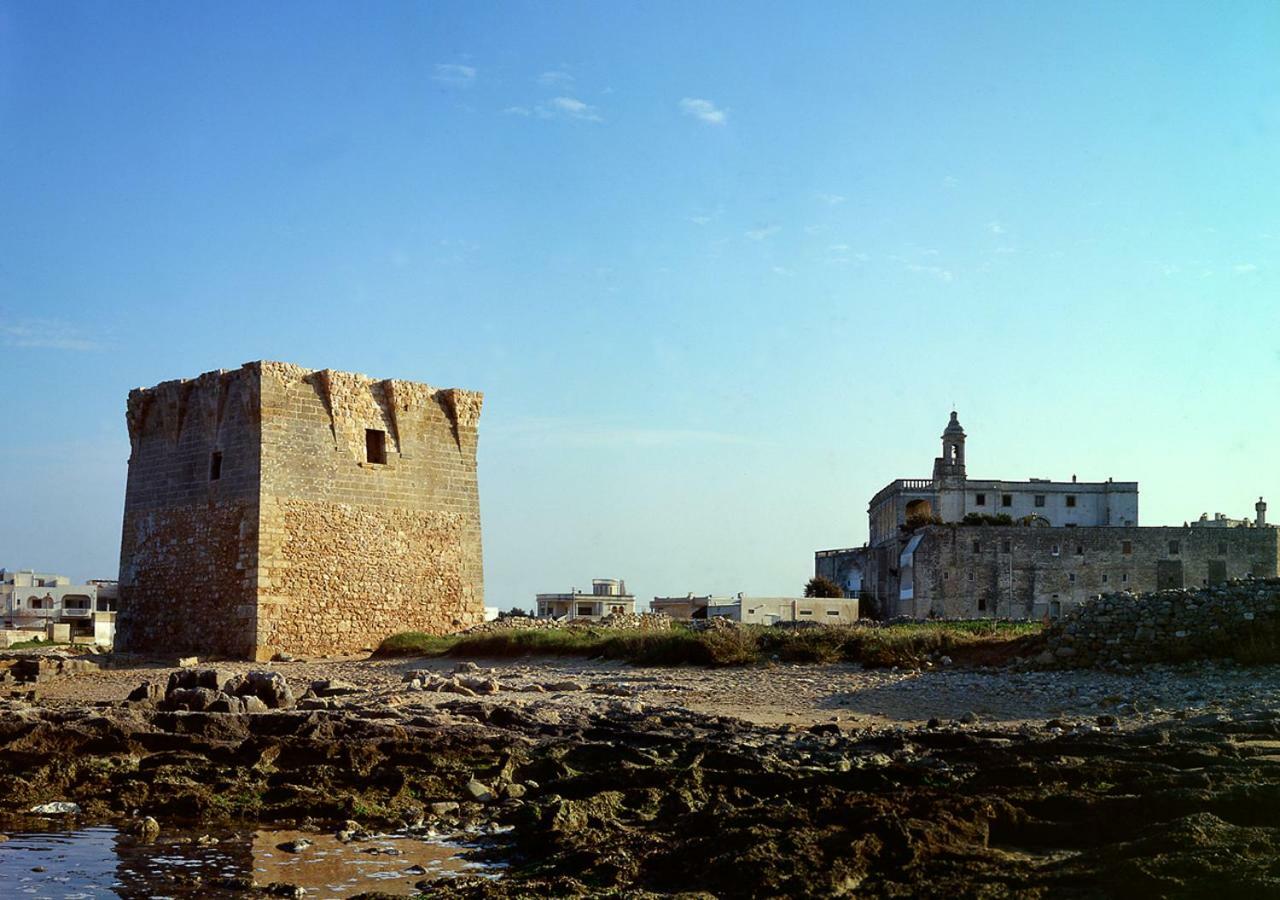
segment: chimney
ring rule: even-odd
[[[1256,517],[1256,527],[1266,527],[1266,513],[1267,505],[1261,495],[1255,505]]]

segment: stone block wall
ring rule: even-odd
[[[1201,587],[1244,576],[1273,577],[1280,575],[1280,529],[1207,529],[1176,527],[928,527],[914,556],[915,616],[1056,618],[1096,595],[1123,590],[1135,592]]]
[[[1035,660],[1039,666],[1060,668],[1179,661],[1210,657],[1242,657],[1249,663],[1271,656],[1280,627],[1280,579],[1257,579],[1195,590],[1168,590],[1136,596],[1128,593],[1104,595],[1084,604],[1045,632],[1046,650]]]
[[[480,394],[393,380],[377,381],[363,376],[264,363],[262,421],[263,436],[261,549],[259,563],[260,654],[283,648],[306,653],[361,650],[397,630],[454,631],[483,621],[483,579],[476,455]],[[386,462],[366,460],[366,431],[370,429],[385,432]]]
[[[167,382],[129,394],[126,419],[131,443],[122,534],[116,648],[123,651],[246,655],[252,652],[256,624],[256,556],[259,466],[259,395],[257,374],[252,366],[237,370],[210,372],[191,380]],[[220,478],[210,479],[213,453],[222,454]]]
[[[398,630],[452,631],[483,621],[483,578],[476,462],[477,428],[482,399],[478,393],[267,362],[132,393],[130,400],[131,455],[121,572],[121,620],[127,631],[125,649],[190,651],[267,658],[276,653],[333,654],[360,651]],[[368,459],[366,431],[385,435],[385,462]],[[222,452],[222,477],[209,481],[210,455]],[[203,410],[219,410],[211,420]]]

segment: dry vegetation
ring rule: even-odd
[[[993,664],[1029,653],[1043,628],[1037,623],[994,622],[986,620],[821,627],[794,629],[750,625],[701,630],[678,625],[663,631],[650,631],[588,627],[533,629],[444,636],[407,632],[388,637],[377,650],[378,656],[414,656],[466,658],[502,658],[541,655],[617,659],[640,665],[670,665],[741,666],[773,661],[805,663],[856,662],[868,667],[912,666],[946,654],[959,663]]]

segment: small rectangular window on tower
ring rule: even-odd
[[[219,451],[213,451],[210,458],[209,481],[215,481],[220,479],[222,467],[222,453]]]
[[[1008,494],[1003,494],[1001,498],[1001,503],[1002,507],[1012,507],[1012,495]]]
[[[975,506],[986,506],[986,497],[985,493],[977,493],[975,496]]]
[[[1038,508],[1043,508],[1046,504],[1046,495],[1035,495],[1034,500],[1034,506]]]
[[[1066,495],[1066,507],[1072,508],[1076,506],[1076,495]]]
[[[1169,555],[1180,555],[1180,542],[1175,540],[1173,541],[1169,541],[1168,548]]]
[[[386,431],[374,429],[366,429],[366,461],[370,463],[385,464],[387,460],[386,455]]]
[[[981,543],[978,541],[973,541],[973,554],[981,554]]]
[[[1133,551],[1133,547],[1132,542],[1128,540],[1124,540],[1122,543],[1122,555],[1131,555]]]

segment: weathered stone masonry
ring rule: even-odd
[[[127,651],[216,653],[264,658],[279,652],[311,654],[357,651],[398,630],[454,631],[483,619],[482,561],[476,464],[477,425],[483,397],[478,393],[269,362],[260,362],[130,393],[128,418],[132,444],[122,545],[119,646]]]

